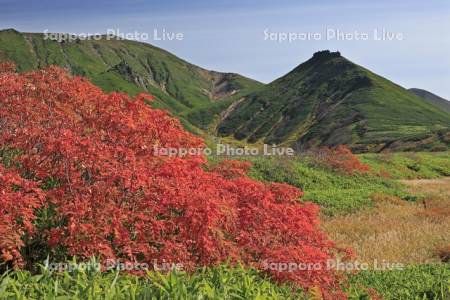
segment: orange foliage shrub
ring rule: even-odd
[[[188,271],[200,266],[214,265],[229,260],[261,268],[261,261],[308,263],[318,264],[322,268],[289,272],[268,271],[277,280],[294,282],[307,289],[317,285],[327,299],[346,297],[340,290],[339,277],[326,267],[328,260],[343,252],[334,246],[320,230],[318,222],[318,206],[297,201],[302,194],[299,189],[285,184],[266,184],[248,178],[245,174],[246,164],[238,162],[225,162],[209,171],[205,170],[206,158],[202,155],[187,155],[183,157],[170,157],[155,155],[153,145],[163,148],[203,148],[204,144],[202,140],[183,130],[179,122],[161,110],[153,109],[143,102],[151,96],[143,95],[134,98],[118,93],[106,94],[83,78],[70,76],[61,68],[52,67],[23,74],[0,72],[0,148],[7,147],[21,150],[15,161],[20,168],[13,176],[0,168],[0,190],[2,205],[0,209],[0,249],[3,261],[21,262],[20,252],[25,238],[33,239],[33,223],[38,208],[44,209],[51,204],[56,211],[52,218],[45,242],[53,251],[63,248],[67,255],[88,258],[92,256],[129,262],[145,262],[151,265],[154,260],[173,263],[182,263]],[[347,170],[360,170],[363,166],[338,159],[336,165]],[[50,181],[55,182],[43,191],[35,187]],[[33,181],[26,181],[17,176],[25,173]],[[353,159],[352,154],[341,149],[337,151]]]
[[[16,266],[23,266],[24,262],[20,253],[20,249],[24,246],[23,238],[26,234],[30,235],[33,234],[35,228],[33,222],[36,217],[34,211],[42,205],[44,200],[44,193],[37,187],[36,183],[21,178],[17,172],[6,170],[0,163],[0,256],[3,261],[13,261]]]
[[[354,155],[348,147],[344,145],[341,145],[335,148],[330,148],[326,147],[320,149],[319,154],[319,158],[321,162],[335,170],[348,174],[352,175],[356,173],[366,173],[370,170],[369,166],[362,163],[360,161],[356,155]]]

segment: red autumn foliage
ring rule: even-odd
[[[12,62],[7,61],[7,62],[0,63],[0,73],[12,73],[16,72],[16,65]]]
[[[348,147],[344,145],[340,145],[335,148],[331,148],[325,147],[320,149],[319,155],[322,162],[333,169],[350,175],[354,175],[356,173],[366,173],[371,170],[368,165],[361,163],[358,157],[354,154],[351,151]]]
[[[266,184],[248,178],[245,174],[248,164],[240,162],[225,162],[207,171],[205,156],[166,157],[154,155],[153,146],[161,148],[204,148],[204,141],[183,130],[179,122],[161,110],[153,109],[143,102],[151,96],[141,95],[134,98],[118,93],[106,94],[83,78],[70,76],[62,69],[51,67],[43,70],[22,74],[8,72],[0,73],[0,148],[5,147],[22,150],[15,160],[22,174],[26,172],[33,181],[42,184],[49,181],[57,182],[43,192],[35,188],[34,184],[14,176],[12,182],[4,176],[0,177],[0,192],[7,203],[15,201],[16,207],[5,206],[0,209],[0,217],[15,225],[20,219],[24,227],[6,227],[0,245],[4,260],[20,261],[21,238],[25,229],[32,235],[33,210],[45,199],[44,208],[51,204],[57,208],[52,224],[58,224],[48,230],[46,243],[53,248],[64,248],[68,255],[86,258],[93,256],[130,262],[138,261],[150,263],[156,260],[183,264],[186,269],[217,264],[229,260],[259,267],[262,261],[285,263],[318,263],[322,269],[286,272],[269,271],[275,279],[282,281],[290,280],[305,288],[319,287],[324,295],[335,298],[344,297],[339,288],[338,276],[326,267],[327,260],[342,252],[319,230],[316,205],[297,201],[303,192],[287,184]],[[17,183],[23,187],[18,191],[11,190],[11,183]],[[2,240],[14,241],[13,248]]]
[[[223,176],[227,178],[233,178],[245,176],[250,168],[252,164],[250,162],[234,160],[223,160],[211,167],[211,171],[213,171],[219,173]]]
[[[13,261],[16,266],[23,266],[23,261],[20,252],[20,248],[24,246],[22,238],[27,234],[29,235],[33,234],[34,230],[33,222],[35,218],[34,211],[43,204],[44,198],[43,192],[37,187],[36,183],[23,179],[15,172],[11,170],[6,170],[0,163],[0,256],[3,261]]]

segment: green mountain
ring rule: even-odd
[[[106,39],[106,35],[99,40],[89,39],[57,42],[59,41],[48,39],[45,34],[31,33],[22,33],[12,29],[0,31],[0,61],[11,60],[17,64],[19,72],[41,68],[54,64],[68,69],[71,73],[88,77],[94,83],[106,91],[120,91],[132,94],[143,92],[148,92],[154,95],[157,99],[153,105],[158,107],[167,109],[180,118],[188,128],[193,124],[197,127],[206,128],[213,118],[235,100],[263,84],[233,73],[224,73],[206,70],[185,61],[166,51],[148,44],[134,41],[117,39]]]
[[[396,149],[420,149],[429,147],[447,147],[450,143],[450,114],[439,109],[403,88],[353,63],[342,56],[339,52],[321,51],[286,75],[264,86],[240,99],[225,111],[216,129],[219,136],[229,136],[251,143],[263,143],[285,145],[292,145],[299,149],[321,146],[332,146],[340,144],[347,144],[357,151],[380,151],[387,148]]]
[[[439,108],[446,111],[450,113],[450,101],[449,101],[434,94],[428,91],[421,89],[415,88],[411,88],[407,90],[422,98]]]

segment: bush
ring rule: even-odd
[[[337,171],[352,175],[356,173],[367,173],[370,169],[368,165],[361,163],[358,157],[352,153],[348,147],[344,145],[341,145],[335,148],[321,148],[316,156],[318,158],[318,162],[327,166]]]
[[[0,261],[11,262],[16,266],[21,268],[24,264],[19,250],[25,245],[23,241],[24,238],[33,234],[35,228],[33,222],[36,218],[34,211],[42,205],[44,200],[44,196],[43,191],[38,188],[36,183],[24,179],[19,176],[17,172],[5,170],[0,163],[0,252],[1,256]]]
[[[286,184],[262,183],[247,177],[240,165],[227,164],[208,172],[204,155],[186,155],[182,157],[160,156],[152,147],[187,149],[204,147],[203,141],[183,130],[179,122],[161,110],[149,108],[145,103],[151,96],[141,94],[134,99],[119,93],[106,94],[83,78],[70,76],[62,69],[51,67],[46,69],[23,74],[7,72],[0,75],[0,146],[4,148],[20,150],[12,165],[17,166],[18,172],[44,187],[45,208],[52,208],[55,213],[43,213],[46,226],[35,224],[46,231],[42,234],[25,236],[25,244],[40,238],[41,251],[52,250],[41,255],[64,255],[86,259],[93,256],[130,262],[167,262],[181,264],[189,271],[194,271],[196,267],[216,265],[225,261],[240,262],[261,269],[261,261],[308,263],[321,264],[321,269],[293,272],[271,272],[272,277],[280,281],[292,281],[305,288],[319,288],[324,297],[344,297],[339,290],[338,276],[326,268],[327,259],[347,252],[337,249],[318,228],[317,205],[297,201],[302,194],[300,190]],[[29,195],[16,194],[15,202],[24,203]],[[21,257],[5,255],[2,260],[20,262]],[[1,210],[0,219],[11,215],[12,209]],[[30,214],[28,220],[36,219],[37,213],[27,212],[24,207],[20,212]],[[11,240],[18,231],[9,231],[4,238]],[[1,193],[9,193],[12,187],[7,184],[2,187]],[[15,246],[23,252],[18,241]],[[1,251],[10,251],[2,246]]]

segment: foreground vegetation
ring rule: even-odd
[[[255,271],[242,268],[243,267],[230,268],[223,266],[212,268],[204,268],[191,275],[181,272],[162,273],[150,272],[145,276],[136,276],[121,274],[113,272],[102,273],[95,270],[75,270],[71,272],[53,273],[44,269],[37,276],[25,271],[18,271],[5,274],[0,283],[0,299],[94,299],[223,299],[270,299],[294,299],[294,294],[289,287],[276,285]]]
[[[62,299],[125,299],[258,299],[319,299],[313,293],[308,296],[300,291],[286,285],[277,285],[273,283],[266,277],[257,271],[240,267],[228,267],[224,265],[213,268],[204,268],[191,275],[181,272],[162,273],[150,272],[144,277],[131,276],[112,272],[103,273],[92,270],[76,270],[69,272],[54,273],[44,269],[37,276],[25,271],[17,271],[4,274],[1,278],[0,285],[0,299],[41,299],[45,300]],[[385,299],[448,299],[450,282],[450,269],[443,265],[424,265],[409,267],[403,270],[375,271],[371,270],[358,273],[350,276],[349,284],[346,288],[350,299],[377,299],[381,296]]]

